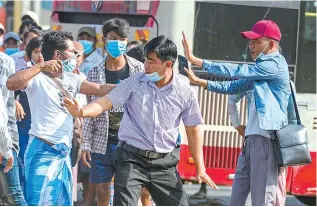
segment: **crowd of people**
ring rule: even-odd
[[[102,30],[105,55],[96,49],[97,35],[95,29],[86,26],[79,29],[76,42],[71,33],[63,31],[45,31],[39,26],[36,14],[29,12],[23,16],[19,33],[7,32],[0,24],[0,36],[3,35],[2,46],[5,52],[0,52],[0,189],[0,205],[75,205],[101,205],[188,205],[188,200],[176,167],[180,158],[180,139],[179,126],[182,120],[185,127],[191,153],[196,167],[197,181],[202,184],[202,189],[197,195],[206,194],[206,185],[219,189],[206,172],[203,159],[200,124],[204,124],[197,98],[189,83],[200,86],[208,90],[229,95],[229,112],[232,123],[241,136],[245,137],[243,148],[238,160],[233,186],[230,205],[244,205],[250,192],[252,205],[284,205],[286,196],[285,187],[287,170],[278,167],[274,147],[277,143],[275,131],[296,120],[290,92],[290,81],[287,63],[279,51],[281,36],[278,26],[273,21],[263,20],[255,24],[251,31],[241,33],[242,37],[250,40],[249,47],[255,65],[218,63],[200,59],[194,56],[183,33],[184,54],[189,62],[216,76],[234,78],[234,81],[208,81],[197,77],[190,68],[186,69],[189,81],[174,70],[178,54],[176,45],[173,40],[162,35],[147,41],[128,41],[130,27],[126,20],[115,18],[104,23]],[[237,104],[245,95],[248,100],[248,114],[249,120],[246,126],[241,125]],[[83,185],[83,201],[77,201],[77,182]]]

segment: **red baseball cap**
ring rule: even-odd
[[[241,32],[241,37],[244,38],[251,39],[251,40],[260,38],[264,36],[271,38],[275,40],[280,41],[281,39],[281,33],[279,28],[276,23],[270,20],[263,20],[259,21],[253,26],[251,31],[249,31]]]

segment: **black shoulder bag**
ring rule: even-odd
[[[301,122],[295,97],[292,86],[290,84],[292,98],[295,110],[297,120],[297,124],[290,124],[282,128],[276,132],[277,136],[277,140],[279,144],[279,153],[278,157],[279,163],[279,167],[295,166],[308,164],[312,162],[308,147],[308,142],[307,131],[304,125],[301,124]]]

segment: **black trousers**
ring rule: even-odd
[[[179,175],[176,169],[179,159],[179,148],[176,148],[173,152],[169,153],[163,158],[153,159],[147,158],[118,147],[116,154],[117,157],[116,162],[114,190],[114,206],[130,205],[137,206],[140,196],[142,187],[146,187],[149,191],[156,205],[161,206],[176,206],[183,205],[188,206],[187,196],[185,192]]]

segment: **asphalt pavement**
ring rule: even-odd
[[[207,199],[193,199],[189,196],[191,196],[194,194],[199,191],[200,185],[198,184],[185,184],[184,187],[186,192],[189,197],[189,204],[192,206],[216,206],[214,205],[221,206],[228,206],[229,200],[231,193],[231,186],[217,186],[221,189],[217,190],[214,190],[210,187],[208,185],[207,190]],[[305,204],[304,204],[291,195],[287,195],[286,204],[286,206],[305,206]]]

